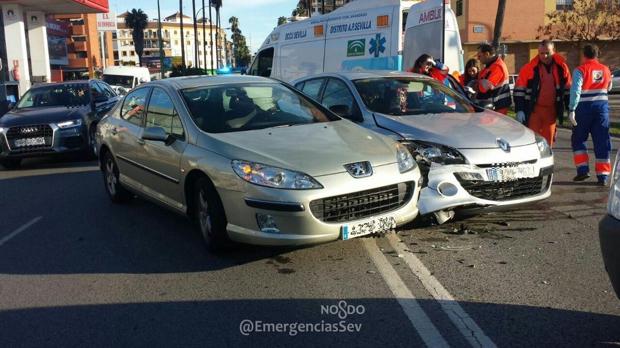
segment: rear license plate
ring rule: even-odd
[[[396,221],[394,217],[381,217],[379,218],[374,218],[360,223],[343,225],[341,228],[341,236],[342,240],[346,240],[366,235],[377,233],[382,233],[387,232],[396,228]]]
[[[45,145],[45,138],[43,137],[38,137],[34,138],[30,138],[16,139],[14,142],[15,147],[19,147],[36,146]]]
[[[525,178],[533,178],[538,176],[535,166],[519,166],[517,167],[495,168],[490,168],[486,170],[488,177],[490,181],[512,181]]]

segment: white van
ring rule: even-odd
[[[274,78],[289,82],[302,77],[323,72],[357,71],[364,70],[404,70],[413,66],[409,58],[417,54],[413,61],[422,53],[441,51],[441,35],[417,45],[411,45],[411,52],[405,42],[416,43],[415,36],[426,31],[433,30],[439,25],[441,30],[442,21],[436,22],[435,17],[441,17],[442,0],[412,1],[388,0],[355,0],[326,15],[314,16],[308,19],[279,26],[267,37],[248,70],[248,74]],[[453,52],[455,56],[460,55],[460,59],[446,59],[451,70],[462,70],[462,49],[459,40],[449,40],[446,36],[446,53]],[[436,5],[430,8],[435,11],[438,3],[439,12],[434,12],[433,20],[429,20],[419,23],[419,18],[425,19],[424,12],[431,3]],[[450,7],[446,5],[446,16],[450,16],[449,22],[456,28],[456,19]],[[415,13],[417,17],[414,26],[408,26],[409,13]],[[426,50],[418,54],[418,49],[427,46]],[[408,61],[403,65],[403,52]],[[435,58],[441,58],[441,54],[435,54]],[[458,36],[458,27],[454,33]]]
[[[144,67],[120,66],[111,66],[104,69],[102,79],[111,86],[117,93],[122,95],[127,93],[130,90],[142,83],[151,82],[151,76],[148,68]]]

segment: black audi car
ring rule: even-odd
[[[44,84],[33,87],[26,92],[14,108],[0,118],[0,164],[6,168],[15,168],[19,166],[22,159],[29,157],[37,157],[80,152],[91,157],[96,156],[95,136],[96,126],[99,120],[115,105],[119,98],[110,86],[101,80],[81,80],[59,83]]]

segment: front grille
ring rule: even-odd
[[[313,215],[318,219],[324,222],[346,222],[364,218],[398,209],[408,203],[412,197],[415,186],[413,182],[408,182],[362,191],[317,200],[310,202],[310,208]]]
[[[53,130],[48,124],[41,124],[39,125],[34,125],[14,127],[11,128],[7,131],[6,136],[9,146],[12,152],[34,152],[44,150],[50,150],[53,139]],[[36,138],[44,138],[44,144],[19,146],[18,142],[20,142],[24,139],[33,139]]]
[[[541,176],[533,178],[529,178],[519,179],[512,181],[497,182],[493,181],[475,181],[465,180],[457,173],[455,176],[463,188],[471,195],[481,199],[495,201],[503,201],[517,199],[541,194],[547,190],[551,181],[551,175]]]

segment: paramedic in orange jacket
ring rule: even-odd
[[[568,106],[571,82],[570,72],[565,59],[554,51],[554,43],[549,40],[543,40],[538,47],[538,55],[522,68],[514,88],[513,95],[517,120],[545,138],[552,147],[555,138],[556,130],[556,119],[559,119],[561,125],[564,115],[564,110]]]
[[[512,101],[509,84],[509,76],[507,68],[503,60],[496,53],[495,49],[490,44],[483,44],[478,47],[477,59],[486,67],[480,72],[478,82],[475,87],[477,92],[476,99],[476,103],[482,107],[487,107],[491,106],[495,111],[506,115],[510,106],[512,105]]]
[[[436,62],[433,57],[427,54],[422,54],[415,62],[413,68],[409,69],[408,72],[412,72],[429,76],[440,82],[445,83],[445,81],[449,71],[448,67],[440,62]]]

